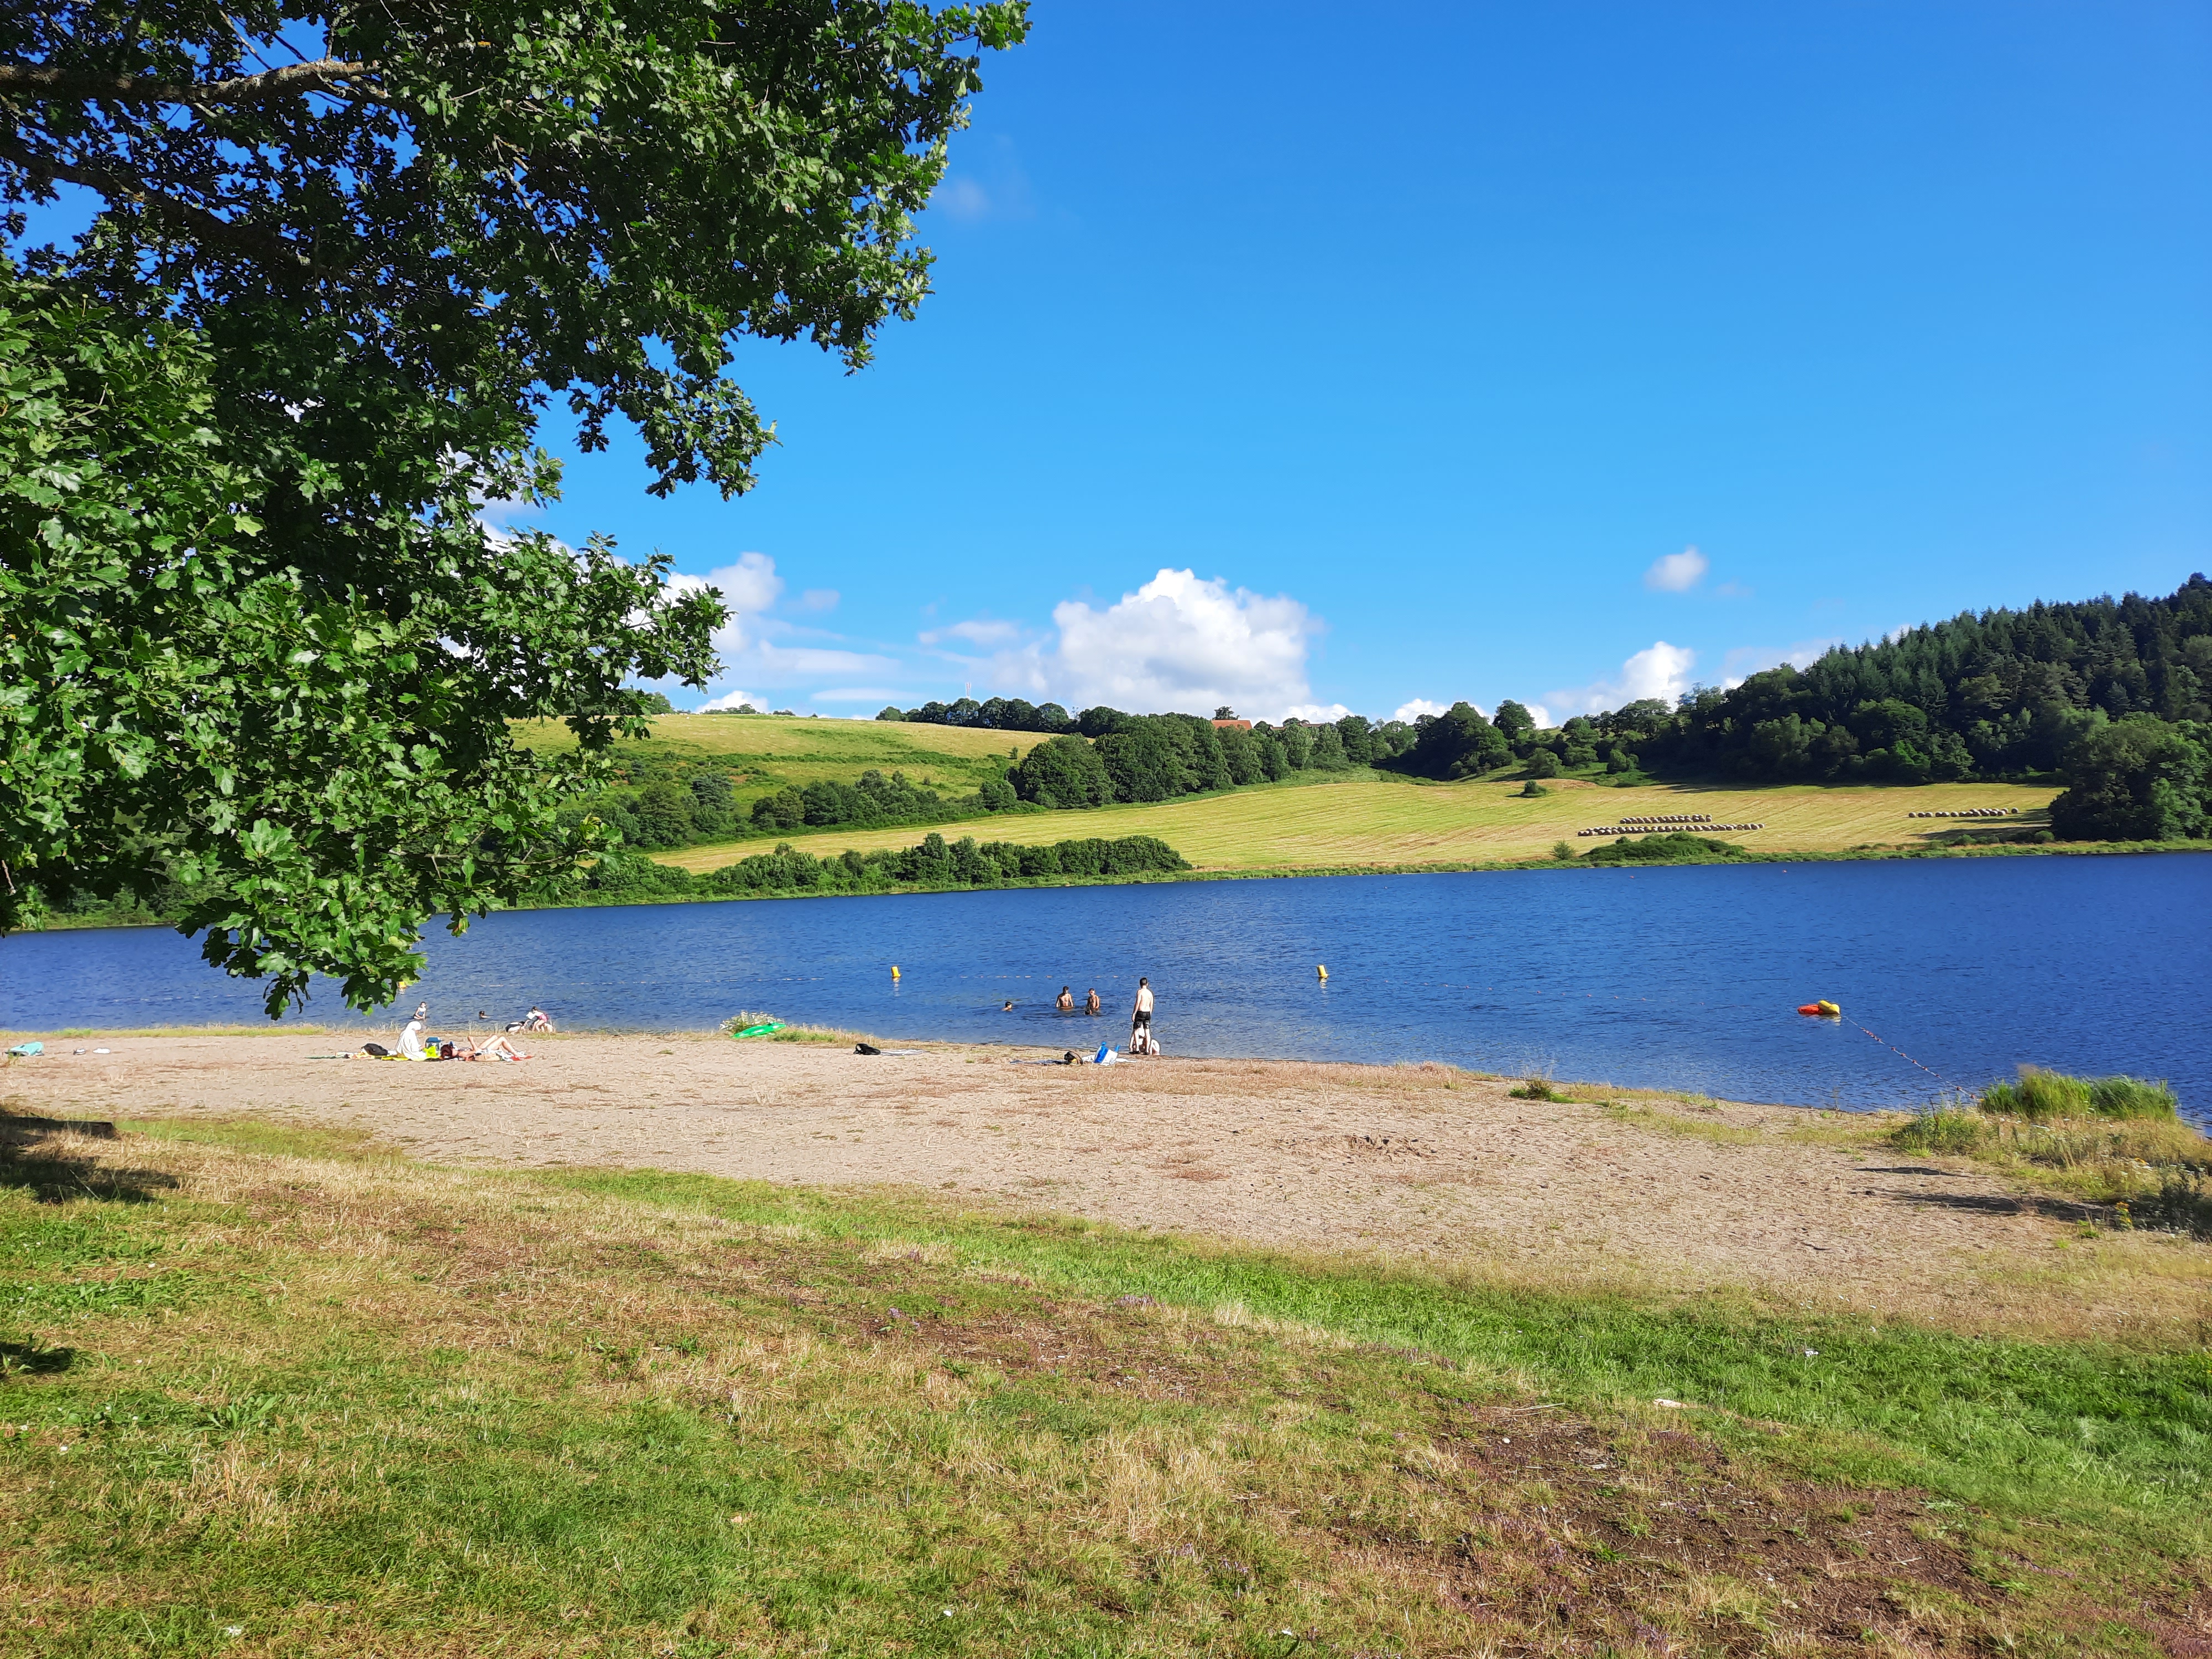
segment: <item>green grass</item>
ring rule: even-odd
[[[2172,1089],[2162,1081],[2152,1082],[2123,1075],[2089,1079],[2023,1066],[2015,1081],[1994,1083],[1982,1091],[1980,1103],[1983,1111],[2035,1119],[2093,1117],[2118,1120],[2174,1119],[2179,1104]]]
[[[43,1656],[252,1653],[1273,1655],[1912,1650],[2150,1654],[2203,1589],[2212,1413],[2205,1355],[1967,1339],[1913,1326],[1762,1314],[1741,1305],[1553,1297],[889,1195],[830,1195],[653,1172],[458,1173],[404,1164],[353,1138],[315,1146],[245,1122],[89,1146],[46,1141],[0,1162],[0,1267],[22,1298],[0,1344],[0,1576],[12,1609],[5,1651]]]
[[[653,737],[646,744],[617,745],[617,755],[647,754],[678,760],[711,759],[744,774],[737,788],[737,801],[743,810],[761,796],[818,781],[853,783],[866,770],[903,771],[913,782],[937,787],[948,799],[972,793],[983,780],[1002,775],[1006,766],[1043,738],[1038,735],[902,723],[799,717],[672,714],[653,719]],[[573,747],[574,737],[558,721],[518,725],[518,738],[533,747],[554,750]]]
[[[2018,806],[2023,828],[2040,827],[2053,788],[2018,785],[1935,785],[1918,787],[1793,786],[1769,788],[1642,784],[1625,789],[1574,777],[1550,780],[1543,798],[1522,797],[1521,781],[1505,775],[1441,786],[1373,771],[1304,775],[1297,781],[1158,804],[991,820],[978,838],[1048,842],[1075,833],[1097,836],[1154,836],[1173,846],[1202,872],[1240,874],[1543,860],[1563,838],[1577,855],[1564,862],[1578,867],[1594,843],[1577,830],[1615,824],[1622,816],[1704,812],[1718,823],[1761,822],[1765,830],[1727,834],[1754,854],[1848,854],[1856,851],[1933,850],[1948,845],[1945,835],[1907,813],[1973,805]],[[831,830],[788,839],[818,856],[903,845],[911,831]],[[733,860],[744,848],[696,848],[662,855],[665,861],[702,871]]]

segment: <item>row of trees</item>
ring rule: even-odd
[[[979,843],[970,836],[949,843],[933,830],[915,847],[864,854],[853,850],[823,859],[785,845],[701,875],[617,852],[587,870],[550,884],[540,896],[551,903],[618,903],[653,898],[740,895],[881,893],[905,889],[940,890],[1001,886],[1030,881],[1109,878],[1184,871],[1191,866],[1171,847],[1152,836],[1073,839],[1033,846],[996,842]]]
[[[1149,802],[1283,779],[1300,771],[1334,771],[1389,763],[1413,740],[1413,728],[1395,721],[1378,727],[1356,714],[1329,725],[1287,720],[1279,728],[1261,721],[1249,730],[1191,714],[1132,715],[1109,709],[1091,709],[1080,718],[1092,733],[1066,732],[1036,744],[1008,775],[1019,800],[1058,810],[1117,803]]]

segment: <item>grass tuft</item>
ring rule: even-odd
[[[1993,1083],[1982,1091],[1979,1102],[1984,1111],[2038,1121],[2057,1118],[2094,1117],[2121,1120],[2177,1118],[2179,1102],[2172,1090],[2164,1081],[2149,1081],[2124,1075],[2088,1079],[2023,1065],[2015,1081]]]

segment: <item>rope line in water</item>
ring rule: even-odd
[[[1954,1086],[1939,1073],[1920,1062],[1895,1046],[1886,1042],[1869,1029],[1854,1020],[1846,1022],[1861,1030],[1871,1039],[1929,1075],[1947,1089]]]

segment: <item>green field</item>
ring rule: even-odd
[[[763,715],[673,714],[654,717],[650,743],[617,744],[616,757],[647,753],[673,760],[713,761],[745,775],[735,781],[739,807],[783,787],[825,780],[849,783],[868,770],[903,771],[916,784],[937,787],[949,798],[969,793],[1042,738],[1038,735],[904,723]],[[516,727],[521,742],[549,751],[573,746],[574,738],[559,722],[534,722]]]
[[[51,1659],[162,1655],[1066,1656],[1876,1654],[2144,1655],[2191,1650],[2204,1597],[2209,1430],[2203,1353],[1963,1335],[1905,1322],[1714,1299],[1571,1296],[1260,1253],[893,1194],[826,1194],[654,1172],[440,1170],[381,1153],[358,1137],[246,1124],[136,1124],[122,1141],[0,1143],[0,1576],[10,1614],[0,1651]]]
[[[1859,848],[1937,846],[1961,821],[1911,818],[1910,812],[1978,807],[2018,808],[2008,829],[2040,827],[2055,787],[2005,784],[1953,784],[1903,787],[1722,787],[1652,784],[1621,789],[1576,779],[1551,780],[1547,797],[1522,799],[1519,781],[1482,780],[1437,786],[1370,771],[1159,803],[976,821],[962,828],[980,838],[1040,844],[1076,836],[1157,836],[1202,870],[1232,872],[1457,864],[1545,858],[1562,838],[1581,853],[1599,843],[1575,835],[1578,829],[1617,823],[1623,816],[1706,813],[1717,823],[1762,822],[1763,830],[1725,833],[1725,838],[1757,851],[1834,853]],[[791,839],[793,845],[818,855],[911,844],[917,832],[908,829],[830,830]],[[757,847],[708,846],[663,855],[663,861],[703,872],[729,862]]]

